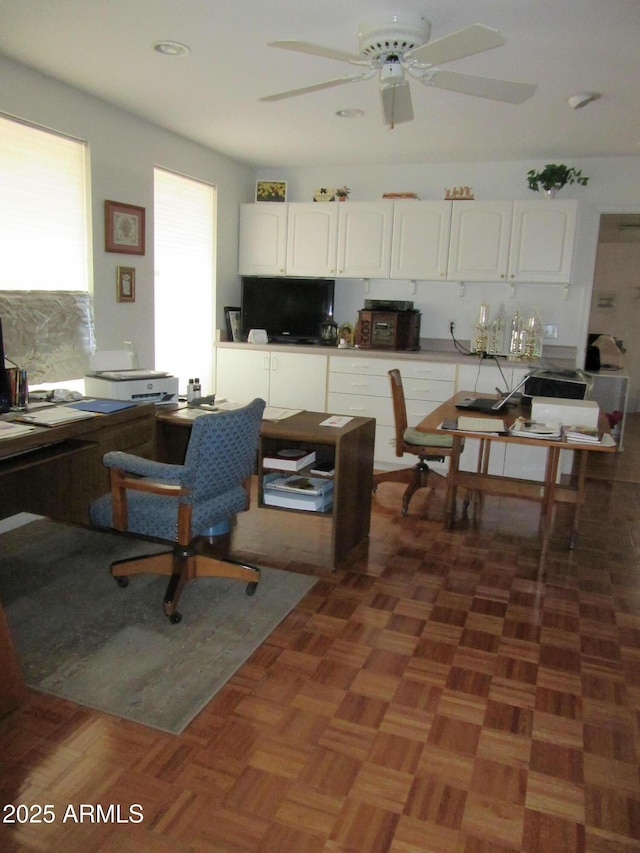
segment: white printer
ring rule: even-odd
[[[95,352],[92,358],[93,371],[85,376],[85,395],[106,399],[136,402],[152,402],[160,405],[178,402],[179,379],[166,372],[132,367],[135,358],[132,350]]]
[[[88,374],[85,378],[85,395],[115,400],[137,402],[153,402],[157,404],[178,403],[178,378],[164,372],[158,371],[132,368],[127,370],[107,370]]]

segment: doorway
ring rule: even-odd
[[[589,333],[610,335],[620,342],[624,351],[621,372],[629,376],[627,412],[638,412],[640,407],[640,341],[637,330],[640,319],[640,213],[601,214],[588,329]]]

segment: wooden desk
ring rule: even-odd
[[[438,429],[444,420],[467,415],[474,417],[501,418],[509,428],[519,416],[530,417],[530,411],[519,406],[508,408],[507,412],[492,416],[474,412],[465,412],[455,408],[455,403],[465,397],[473,396],[473,392],[461,391],[437,408],[417,425],[418,430],[426,433],[445,432],[453,437],[453,449],[446,481],[445,522],[450,529],[454,526],[457,488],[463,487],[475,493],[509,496],[541,502],[542,562],[546,555],[555,505],[560,502],[573,504],[575,508],[569,548],[575,548],[579,519],[580,507],[583,502],[588,452],[615,452],[617,448],[610,436],[610,432],[605,415],[600,411],[600,427],[612,442],[592,445],[558,440],[525,438],[509,435],[487,434],[457,430],[444,430]],[[490,449],[494,442],[540,446],[547,450],[544,478],[538,481],[488,474]],[[465,437],[481,441],[476,471],[470,472],[459,470],[460,458]],[[557,483],[561,450],[571,450],[577,453],[577,472],[573,483]]]
[[[332,458],[335,462],[333,509],[323,514],[331,518],[331,548],[333,568],[341,567],[356,555],[368,538],[371,512],[375,419],[354,417],[342,428],[319,426],[329,415],[325,413],[304,411],[280,421],[262,421],[258,459],[258,506],[273,512],[307,512],[264,505],[262,483],[263,471],[262,460],[265,455],[272,455],[282,448],[299,446],[315,450],[318,461]],[[158,457],[163,461],[179,463],[183,461],[192,420],[180,414],[180,410],[157,412],[158,429],[157,440]]]
[[[27,511],[72,523],[89,523],[88,508],[92,500],[109,491],[109,475],[102,463],[103,454],[111,450],[122,450],[149,457],[155,455],[155,405],[141,404],[109,414],[81,420],[55,427],[38,427],[32,432],[10,439],[0,439],[0,519],[21,511]],[[2,419],[13,420],[9,414]]]

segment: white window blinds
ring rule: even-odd
[[[90,290],[90,242],[87,181],[87,144],[0,115],[0,290]]]
[[[154,255],[155,277],[154,299],[155,313],[155,368],[169,371],[180,378],[180,391],[185,394],[189,378],[199,378],[203,395],[213,392],[214,317],[215,313],[214,251],[215,215],[214,211],[215,189],[210,185],[156,167],[154,171]]]

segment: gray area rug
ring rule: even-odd
[[[179,734],[313,586],[313,577],[262,567],[262,577],[254,596],[246,596],[244,582],[221,578],[202,578],[187,584],[180,599],[181,623],[173,626],[163,614],[162,605],[167,577],[132,575],[128,589],[119,588],[108,572],[111,561],[163,549],[159,546],[111,534],[42,520],[0,535],[0,599],[5,609],[25,680],[30,687],[168,732]]]

